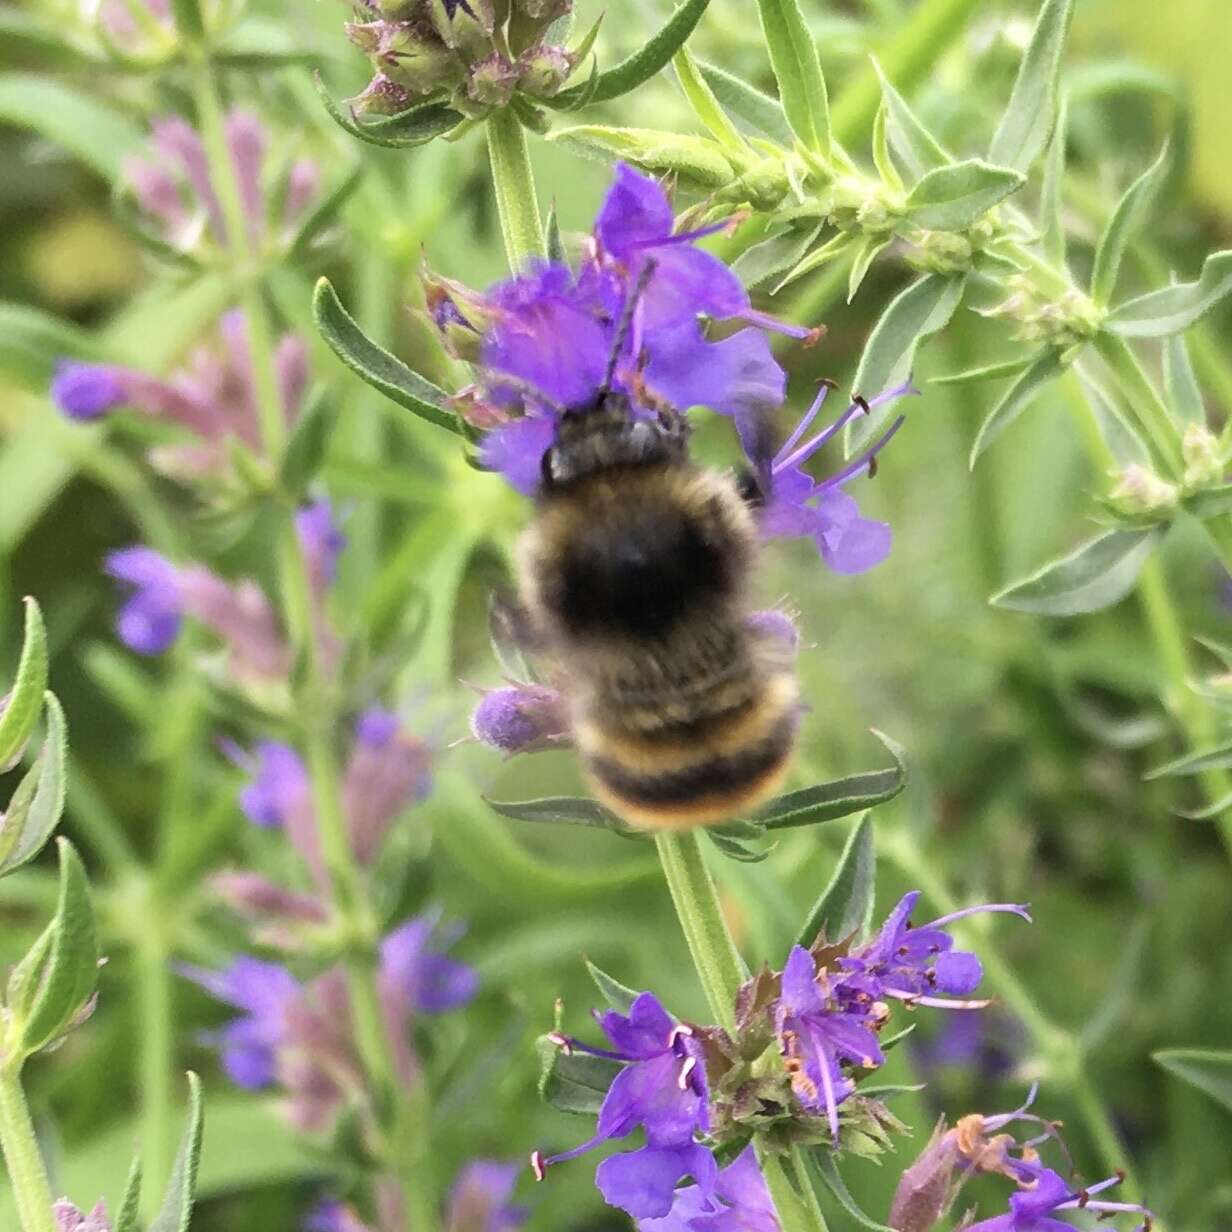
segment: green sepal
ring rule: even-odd
[[[13,685],[0,710],[0,773],[10,766],[23,750],[38,720],[47,684],[49,664],[46,631],[40,608],[34,597],[24,599],[25,611],[23,645]]]
[[[539,1094],[546,1103],[560,1111],[591,1116],[597,1114],[612,1083],[623,1067],[619,1062],[578,1052],[566,1053],[549,1037],[543,1036],[536,1042],[540,1058]]]
[[[161,1206],[147,1232],[189,1232],[192,1212],[195,1201],[203,1134],[203,1106],[200,1078],[190,1071],[187,1075],[189,1087],[189,1108],[187,1120]]]
[[[345,114],[330,94],[318,73],[314,77],[315,88],[331,118],[349,134],[367,143],[387,148],[408,148],[418,146],[450,133],[462,123],[465,117],[459,112],[440,102],[421,103],[394,115],[363,123]]]
[[[63,813],[67,787],[67,729],[62,709],[54,694],[49,692],[45,694],[47,720],[47,736],[34,766],[28,771],[15,792],[8,810],[0,819],[0,876],[7,874],[35,857],[49,840]]]
[[[322,277],[317,283],[313,299],[313,315],[318,330],[325,341],[342,362],[362,379],[394,402],[432,424],[458,435],[464,435],[458,417],[446,407],[447,396],[445,392],[418,374],[367,336],[342,305],[328,279]]]
[[[830,880],[811,910],[797,938],[797,944],[809,947],[823,934],[829,942],[838,942],[857,934],[867,933],[871,925],[875,894],[875,856],[873,824],[867,812],[858,822],[848,837]]]
[[[889,751],[896,763],[892,768],[853,775],[787,793],[773,800],[755,815],[754,820],[770,831],[816,824],[854,814],[889,801],[902,792],[908,781],[908,769],[905,750],[895,740],[873,728],[872,733]]]

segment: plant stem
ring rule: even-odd
[[[525,139],[525,133],[512,108],[503,108],[494,112],[486,122],[492,177],[501,229],[510,269],[517,274],[532,258],[547,256],[533,176]]]
[[[142,1213],[147,1221],[152,1220],[159,1207],[159,1187],[170,1170],[173,1137],[171,1071],[173,1057],[171,983],[168,967],[169,954],[155,923],[143,936],[143,943],[137,954],[138,994],[140,1030],[140,1074],[142,1167],[152,1183],[145,1186],[142,1195]]]
[[[10,1060],[0,1063],[0,1143],[18,1211],[22,1232],[56,1232],[57,1222],[52,1211],[54,1200],[20,1080],[20,1061]]]
[[[705,863],[697,831],[661,831],[655,839],[669,891],[714,1021],[728,1031],[735,1030],[735,997],[748,974],[723,917],[715,884]],[[782,1158],[763,1151],[759,1143],[758,1156],[783,1232],[826,1232],[825,1220],[805,1207],[786,1174]],[[792,1164],[803,1179],[803,1191],[816,1206],[802,1163],[793,1151]]]
[[[1178,433],[1166,407],[1143,370],[1135,354],[1124,340],[1102,330],[1094,338],[1093,345],[1112,371],[1130,408],[1162,458],[1171,479],[1179,481],[1184,469],[1179,448]]]

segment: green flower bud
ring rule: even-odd
[[[427,0],[426,7],[428,18],[442,42],[457,53],[466,61],[471,62],[493,51],[492,38],[496,23],[492,0]]]
[[[508,104],[519,81],[518,69],[513,62],[498,52],[493,53],[472,64],[466,85],[466,94],[473,103],[484,109],[500,108]]]
[[[541,43],[522,52],[518,58],[519,88],[525,93],[536,98],[550,98],[559,92],[574,70],[577,61],[563,48]]]
[[[396,83],[384,74],[377,74],[361,94],[347,101],[355,113],[381,116],[394,115],[406,110],[415,103],[416,97],[402,86]]]
[[[376,50],[372,57],[375,69],[415,95],[428,95],[458,85],[464,70],[454,53],[437,39],[432,28],[417,22],[384,22]]]
[[[1203,424],[1190,424],[1185,427],[1182,439],[1182,455],[1185,465],[1183,481],[1187,488],[1200,487],[1219,482],[1222,478],[1224,465],[1218,440]]]
[[[1164,512],[1177,508],[1180,492],[1177,486],[1163,479],[1150,470],[1138,464],[1131,464],[1120,472],[1115,486],[1109,494],[1109,504],[1119,512],[1136,517]]]

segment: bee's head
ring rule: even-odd
[[[636,416],[627,395],[603,391],[590,405],[567,410],[560,416],[553,443],[543,456],[541,466],[543,491],[559,489],[604,471],[621,468],[680,464],[687,458],[688,423],[682,415],[672,410],[662,410],[652,417]]]

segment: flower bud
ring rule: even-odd
[[[425,6],[428,17],[440,38],[446,46],[469,61],[492,51],[492,36],[496,25],[493,0],[428,0]]]
[[[89,1215],[84,1214],[74,1205],[66,1200],[60,1200],[53,1205],[53,1214],[56,1221],[57,1232],[111,1232],[111,1225],[108,1219],[105,1203],[100,1201]]]
[[[470,101],[484,109],[504,107],[508,104],[519,81],[518,67],[500,52],[493,52],[472,64],[466,84],[466,94]]]
[[[368,52],[375,69],[414,95],[425,96],[456,85],[462,77],[463,69],[456,54],[436,37],[431,28],[418,22],[384,22],[375,33],[365,26],[358,38],[348,28],[348,34],[363,47],[371,43],[375,34],[375,50]]]
[[[1219,482],[1222,478],[1224,465],[1218,440],[1203,424],[1186,425],[1182,439],[1182,454],[1185,465],[1184,483],[1187,488],[1205,486]]]
[[[414,104],[416,98],[404,86],[400,85],[383,73],[378,73],[361,93],[348,101],[351,108],[356,114],[381,116],[394,115],[406,110]]]
[[[1135,516],[1159,513],[1176,508],[1180,492],[1177,486],[1161,478],[1152,471],[1138,464],[1131,464],[1121,472],[1116,485],[1109,494],[1109,501],[1118,511],[1128,515]]]
[[[576,66],[576,60],[568,51],[561,47],[541,43],[522,52],[518,59],[519,86],[524,93],[537,98],[549,98],[560,92]]]
[[[112,365],[93,364],[62,360],[57,364],[50,392],[53,401],[68,418],[81,422],[94,420],[124,404],[128,399],[120,370]]]
[[[513,0],[512,7],[513,13],[547,25],[572,11],[573,7],[573,0]]]
[[[561,745],[568,739],[565,703],[561,694],[552,688],[531,684],[521,684],[492,690],[486,693],[472,715],[471,730],[476,739],[500,749],[508,755],[536,751]]]

